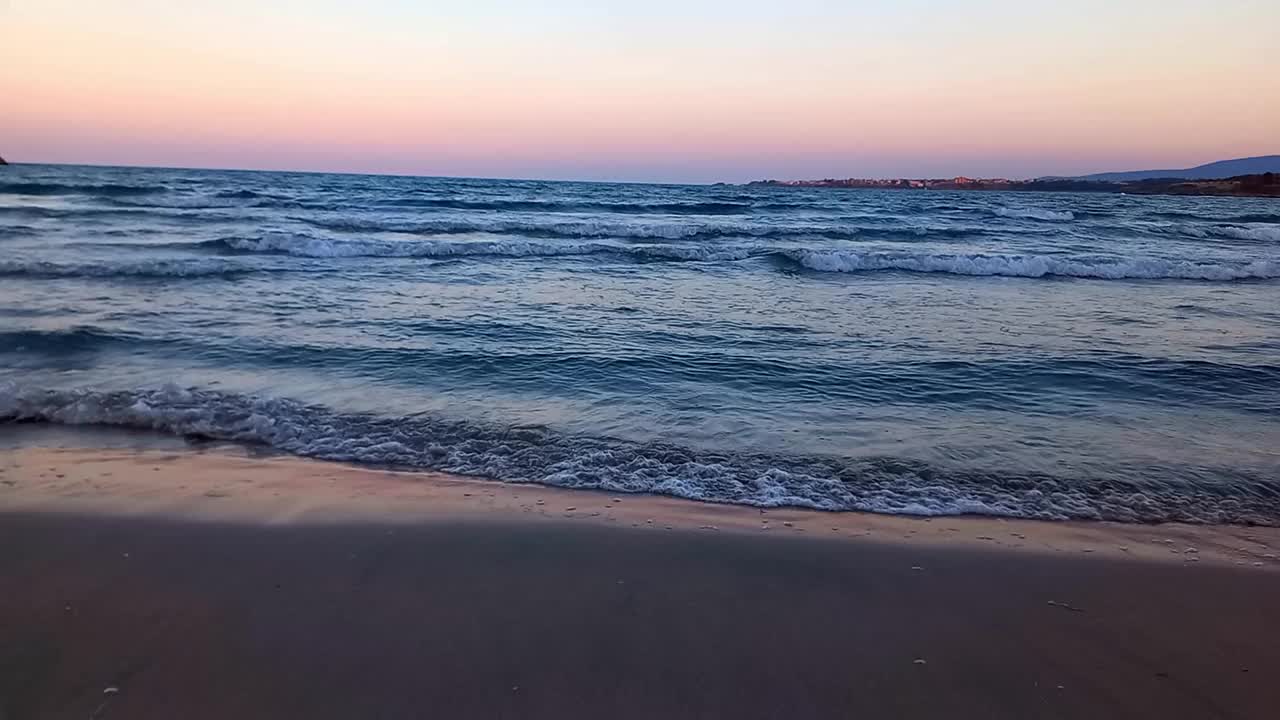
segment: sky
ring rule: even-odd
[[[878,1],[768,0],[576,0],[435,2],[428,0],[219,0],[0,0],[0,154],[11,161],[364,172],[427,175],[640,181],[735,182],[759,178],[1031,176],[1194,165],[1225,158],[1280,153],[1280,3],[1273,0]]]

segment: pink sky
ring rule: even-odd
[[[1280,74],[1274,44],[1280,13],[1271,3],[1142,3],[1078,3],[1069,14],[990,0],[969,5],[964,13],[870,3],[828,5],[801,0],[792,12],[772,16],[754,4],[685,6],[661,3],[622,21],[574,2],[548,3],[540,13],[483,0],[479,10],[426,10],[397,1],[277,3],[268,12],[238,1],[189,5],[133,0],[98,2],[0,0],[5,39],[0,51],[0,153],[12,161],[296,169],[455,175],[643,180],[735,181],[759,177],[1007,175],[1016,177],[1149,167],[1181,167],[1224,158],[1280,152]]]

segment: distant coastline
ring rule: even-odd
[[[1167,195],[1230,196],[1247,197],[1280,197],[1280,173],[1268,172],[1217,179],[1154,178],[1124,181],[1110,181],[1075,178],[1043,178],[1031,180],[1013,180],[1001,178],[979,179],[964,177],[944,179],[862,179],[858,178],[810,180],[759,180],[746,183],[750,187],[783,187],[853,189],[1010,191],[1090,192]]]

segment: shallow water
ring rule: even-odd
[[[1280,523],[1280,205],[1275,200],[1104,195],[623,185],[306,174],[15,166],[0,170],[0,417],[55,423],[116,425],[264,444],[307,456],[477,474],[502,480],[659,493],[727,502],[925,514],[975,512],[1034,517]]]

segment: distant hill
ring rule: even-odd
[[[1270,172],[1280,172],[1280,154],[1220,161],[1191,168],[1101,173],[1082,176],[1073,179],[1096,181],[1134,181],[1156,179],[1192,179],[1196,180],[1219,179]]]

